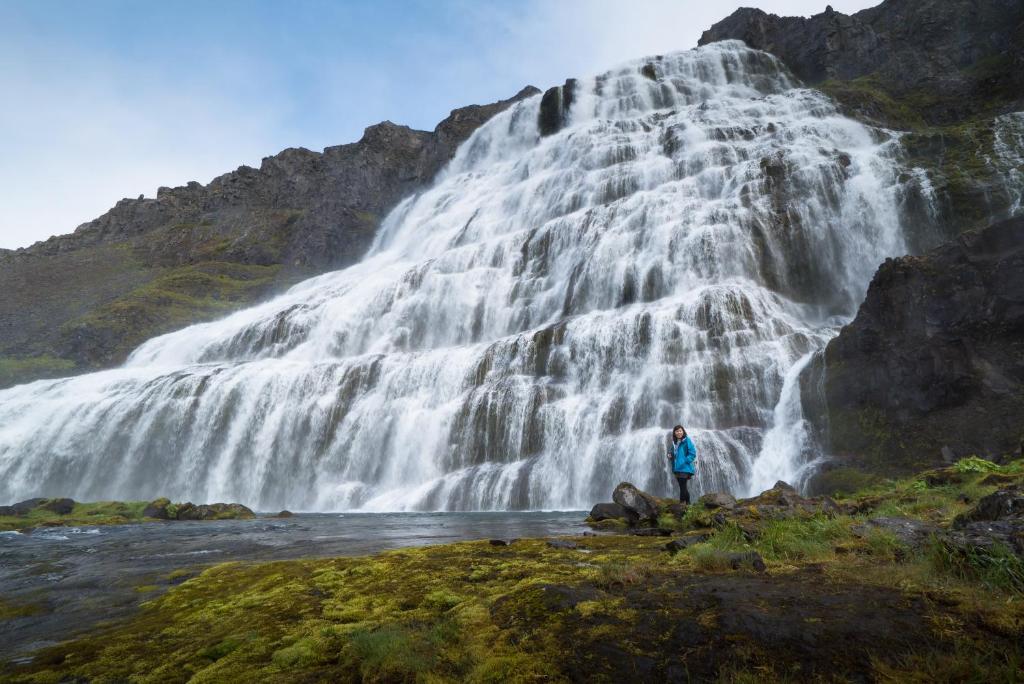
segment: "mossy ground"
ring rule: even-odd
[[[31,528],[53,526],[71,526],[124,524],[134,522],[141,522],[148,519],[143,517],[142,512],[149,502],[142,501],[120,502],[105,501],[84,503],[76,502],[72,511],[63,515],[38,507],[33,509],[23,516],[10,516],[0,515],[0,531],[21,530]]]
[[[395,551],[368,557],[216,565],[145,604],[136,617],[88,637],[40,652],[30,665],[9,668],[4,677],[17,682],[422,681],[528,682],[533,681],[1014,681],[1024,663],[1024,594],[992,576],[947,564],[934,545],[914,552],[885,531],[860,537],[851,529],[870,515],[900,514],[946,524],[978,497],[1004,484],[1024,479],[1024,462],[980,473],[966,464],[953,480],[930,486],[928,476],[881,483],[843,500],[864,505],[871,513],[760,521],[754,538],[737,527],[723,526],[708,541],[671,556],[663,547],[665,539],[614,534],[575,538],[579,549],[556,549],[537,539],[497,547],[483,541]],[[757,550],[769,565],[766,573],[722,568],[720,551]],[[712,512],[695,505],[673,524],[682,530],[706,526]]]

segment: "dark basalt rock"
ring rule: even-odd
[[[195,505],[189,502],[177,506],[176,520],[206,520],[229,519],[250,519],[255,517],[254,511],[240,504],[234,503],[220,503]]]
[[[972,510],[958,516],[954,519],[953,528],[965,528],[969,523],[977,521],[995,521],[1009,519],[1024,519],[1024,491],[1017,487],[999,490],[982,498]]]
[[[947,447],[961,454],[976,454],[995,461],[1020,454],[1024,412],[1024,218],[1015,218],[963,236],[923,256],[889,259],[878,269],[855,319],[830,342],[825,353],[825,389],[831,450],[841,464],[885,474],[902,474],[945,464],[941,451]]]
[[[613,493],[613,501],[632,512],[641,521],[651,521],[657,519],[659,510],[658,502],[650,495],[642,491],[630,483],[623,482],[616,487]]]
[[[996,95],[1020,102],[1024,92],[1024,4],[1014,0],[887,0],[876,6],[847,16],[828,7],[825,12],[811,17],[782,17],[751,8],[741,8],[703,33],[699,45],[727,39],[739,39],[752,47],[777,55],[798,77],[809,84],[871,77],[897,97],[911,93],[931,93],[931,98],[917,98],[915,110],[930,124],[959,120],[989,105]]]
[[[25,515],[36,508],[47,502],[46,498],[36,497],[16,503],[10,506],[6,506],[0,509],[0,515],[14,515],[21,516]]]
[[[564,85],[552,87],[543,93],[538,114],[538,129],[541,136],[547,136],[556,133],[564,127],[569,119],[570,108],[575,98],[575,90],[577,86],[577,79],[567,79]]]
[[[589,515],[590,519],[596,522],[612,519],[613,520],[621,520],[629,524],[636,523],[639,519],[636,513],[630,509],[617,503],[599,503],[594,506]]]
[[[75,500],[68,498],[57,498],[48,500],[39,507],[43,509],[60,515],[66,515],[71,513],[75,505]]]

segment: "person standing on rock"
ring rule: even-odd
[[[691,501],[688,489],[688,482],[695,475],[694,465],[696,457],[696,449],[682,425],[676,425],[670,436],[670,444],[667,456],[672,465],[673,471],[679,486],[679,498],[680,502],[688,505]]]

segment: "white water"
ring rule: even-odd
[[[799,87],[774,58],[731,41],[655,59],[657,82],[640,75],[641,60],[583,82],[567,128],[544,139],[537,134],[538,95],[495,117],[471,136],[432,189],[405,201],[386,219],[371,253],[359,265],[308,280],[268,303],[149,341],[136,350],[123,368],[63,380],[41,381],[0,392],[0,502],[38,495],[128,499],[168,496],[176,500],[239,501],[261,509],[344,510],[588,508],[624,479],[663,495],[673,491],[663,447],[666,432],[676,421],[685,423],[699,448],[697,490],[749,491],[780,478],[798,482],[809,457],[798,392],[797,371],[852,316],[878,263],[905,250],[897,211],[896,139],[841,116],[823,94]]]
[[[1021,213],[1024,200],[1024,112],[1016,112],[996,117],[993,122],[993,157],[987,159],[1000,179],[1007,195],[1007,216],[1015,216]]]

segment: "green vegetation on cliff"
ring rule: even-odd
[[[982,496],[1012,483],[1024,484],[1024,463],[978,468],[970,460],[960,466],[878,486],[837,500],[831,513],[805,513],[782,519],[758,517],[765,508],[741,501],[725,520],[708,506],[696,505],[671,523],[690,534],[712,525],[710,538],[671,554],[662,538],[618,534],[575,538],[560,548],[542,540],[520,540],[504,546],[481,541],[393,551],[370,557],[217,565],[145,604],[138,616],[93,635],[41,651],[32,663],[7,670],[10,681],[175,682],[259,681],[482,682],[677,680],[758,681],[1011,681],[1024,663],[1024,589],[1020,558],[999,548],[962,559],[934,536],[916,541],[875,522],[900,515],[920,525],[946,526]],[[754,552],[763,558],[767,570],[757,573],[755,563],[729,564],[728,555]],[[762,500],[784,501],[781,490]]]

